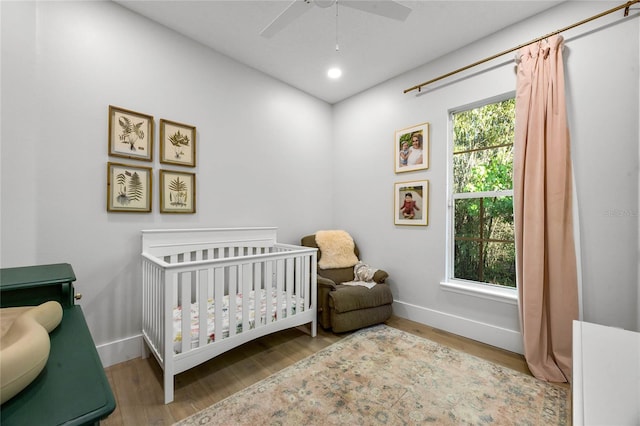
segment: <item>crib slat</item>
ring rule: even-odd
[[[241,284],[242,304],[241,312],[242,314],[242,331],[245,332],[251,329],[251,319],[252,309],[250,305],[253,281],[253,277],[251,264],[244,264],[239,267],[241,273],[239,280]],[[254,310],[256,304],[254,302]]]
[[[236,335],[237,327],[236,311],[237,303],[237,292],[238,294],[237,286],[239,271],[238,265],[228,267],[229,271],[228,276],[229,281],[228,300],[228,308],[229,316],[228,320],[229,326],[228,336],[231,337]]]
[[[181,323],[182,342],[181,343],[181,352],[184,353],[191,349],[191,300],[192,302],[191,293],[191,272],[186,273],[179,273],[180,298],[182,310]]]
[[[312,256],[305,256],[305,260],[304,264],[305,264],[303,273],[304,283],[303,290],[304,288],[304,298],[306,302],[304,305],[304,309],[307,310],[311,307],[311,293],[312,289],[310,264],[312,261]]]
[[[242,272],[240,265],[235,265],[232,267],[233,271],[230,276],[231,280],[229,286],[229,337],[237,335],[238,329],[238,293],[241,292]],[[237,246],[233,252],[236,257],[238,254],[238,247]]]
[[[265,264],[265,314],[264,322],[266,326],[273,321],[273,312],[276,311],[277,313],[277,307],[274,311],[273,302],[273,293],[275,289],[274,286],[274,282],[273,261],[266,261]]]
[[[149,274],[151,275],[151,281],[147,283],[147,298],[148,296],[147,305],[147,326],[150,330],[150,338],[156,350],[161,352],[162,348],[157,345],[162,340],[160,334],[159,329],[158,313],[159,305],[157,300],[158,298],[157,291],[158,293],[157,285],[160,281],[161,278],[159,269],[150,266]]]
[[[208,314],[210,305],[214,303],[215,294],[214,296],[214,280],[215,268],[210,267],[207,269],[206,282],[202,285],[206,286],[204,290],[207,296],[207,316]],[[213,342],[214,338],[213,331],[215,324],[212,324],[212,330],[207,330],[207,342],[209,343]],[[207,323],[209,323],[209,319],[207,319]]]
[[[225,295],[225,267],[219,267],[214,269],[214,281],[213,285],[214,291],[214,341],[218,341],[223,339],[224,320],[223,315],[223,306]]]
[[[300,292],[298,295],[297,303],[296,307],[298,312],[302,312],[306,310],[306,303],[305,301],[307,296],[308,276],[308,257],[303,255],[300,259],[300,268],[299,272],[300,288]]]
[[[252,284],[253,290],[259,293],[263,286],[262,272],[263,268],[263,262],[256,262],[249,265],[252,269],[253,277]]]
[[[145,316],[146,318],[144,326],[149,332],[152,343],[155,347],[156,350],[159,350],[157,345],[158,339],[157,332],[158,328],[155,320],[156,316],[157,307],[154,283],[158,282],[157,270],[149,263],[147,263],[147,276],[145,280],[145,291],[142,297],[146,297],[145,305],[146,309]]]
[[[178,283],[178,274],[174,272],[165,270],[163,278],[164,288],[162,292],[164,296],[162,299],[164,312],[162,324],[161,328],[164,336],[163,341],[163,346],[162,350],[164,363],[164,388],[165,404],[173,400],[174,373],[173,340],[173,329],[172,325],[173,317],[173,300],[171,295],[175,294]]]
[[[229,286],[229,337],[237,335],[238,330],[238,326],[243,324],[241,321],[238,325],[238,293],[242,291],[242,269],[241,265],[234,265],[233,270],[231,283]],[[238,251],[236,246],[235,254],[237,255]]]
[[[210,269],[204,269],[197,272],[196,278],[197,284],[197,294],[198,318],[198,347],[201,347],[207,344],[208,336],[208,295],[207,291],[208,283],[208,275],[210,275]]]
[[[295,281],[295,302],[294,306],[295,306],[296,313],[303,310],[301,308],[302,284],[301,279],[302,281],[302,261],[301,257],[297,256],[295,258],[295,271],[294,275]]]
[[[254,300],[253,307],[253,318],[250,322],[252,328],[258,328],[260,323],[262,296],[260,276],[261,278],[260,267],[261,267],[260,262],[252,262],[247,264],[247,268],[251,278],[249,282],[249,287]],[[255,249],[251,250],[255,252]]]
[[[294,291],[294,259],[289,258],[285,260],[286,264],[286,309],[285,307],[286,314],[285,316],[287,317],[291,316],[292,310],[292,294]]]
[[[155,322],[158,332],[156,337],[160,343],[158,348],[164,360],[168,352],[166,345],[173,340],[167,340],[166,336],[173,333],[168,333],[168,331],[164,321],[166,309],[166,306],[170,304],[171,299],[167,297],[166,287],[171,285],[171,283],[167,283],[167,279],[166,275],[162,270],[158,270],[158,283],[154,290],[155,297],[154,306],[154,312]]]
[[[284,318],[282,310],[283,300],[283,296],[285,289],[284,264],[284,260],[277,260],[276,263],[276,316],[275,321],[279,321],[279,320]]]

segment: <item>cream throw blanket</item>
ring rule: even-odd
[[[318,246],[321,252],[321,256],[318,265],[321,269],[331,269],[351,267],[358,263],[358,259],[354,252],[355,248],[355,244],[352,238],[346,231],[340,230],[323,230],[316,232],[315,239]]]

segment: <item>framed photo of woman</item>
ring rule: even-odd
[[[424,169],[428,169],[429,165],[429,123],[424,123],[396,131],[394,140],[395,162],[395,172],[398,173]]]

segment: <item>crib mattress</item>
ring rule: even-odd
[[[267,311],[266,290],[259,290],[259,309],[256,309],[256,291],[251,291],[249,295],[249,330],[256,327],[256,315],[258,311],[260,324],[267,324]],[[198,347],[200,323],[198,302],[190,304],[191,327],[190,331],[191,349]],[[180,306],[173,310],[174,348],[175,353],[181,353],[182,331],[182,307]],[[211,343],[216,339],[215,320],[215,302],[212,298],[207,301],[207,316],[206,320],[207,332],[207,343]],[[241,333],[243,328],[243,294],[236,294],[235,300],[236,306],[236,333]],[[229,337],[229,295],[225,295],[223,301],[223,323],[222,338]],[[278,319],[277,294],[274,289],[271,296],[271,306],[269,310],[269,323]],[[286,294],[281,292],[280,315],[287,316],[287,305]],[[291,310],[288,315],[293,315],[296,311],[296,301],[292,296],[291,305]]]

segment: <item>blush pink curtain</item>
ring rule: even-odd
[[[519,295],[520,322],[524,341],[524,354],[530,370],[535,377],[547,381],[562,382],[571,381],[572,355],[572,321],[578,317],[577,275],[572,212],[572,175],[569,132],[567,122],[564,89],[564,70],[562,56],[563,40],[561,36],[553,36],[520,49],[517,71],[515,152],[514,161],[514,196],[517,279]]]

